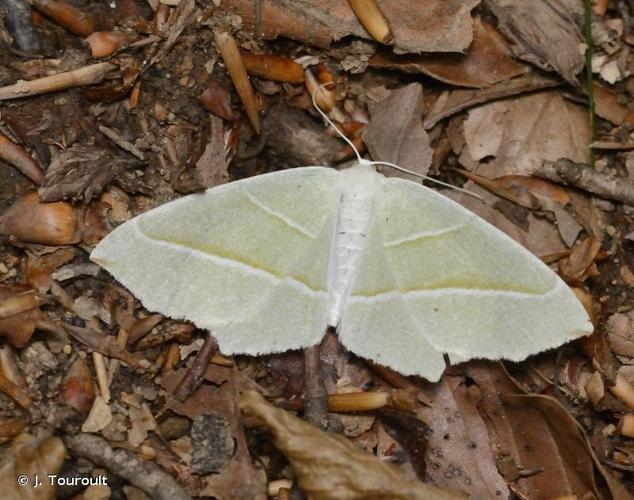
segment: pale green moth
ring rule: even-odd
[[[444,352],[454,364],[474,358],[519,360],[592,332],[593,327],[583,306],[564,282],[526,248],[460,205],[421,184],[397,178],[386,178],[357,153],[357,165],[340,171],[320,166],[295,168],[236,181],[173,201],[130,220],[113,231],[93,250],[91,257],[136,295],[148,310],[160,312],[172,318],[189,320],[201,328],[211,330],[223,354],[266,354],[317,345],[329,326],[336,327],[341,343],[353,353],[399,371],[437,381],[445,370]]]

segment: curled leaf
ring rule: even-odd
[[[275,445],[287,456],[297,476],[299,484],[309,497],[316,500],[336,498],[341,499],[421,499],[434,500],[467,498],[464,494],[443,489],[419,482],[401,467],[382,461],[358,448],[344,437],[340,435],[327,433],[285,411],[271,405],[256,391],[246,391],[242,396],[241,403],[243,410],[262,419],[272,432]]]

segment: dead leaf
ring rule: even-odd
[[[207,111],[218,117],[231,122],[235,121],[240,117],[231,107],[230,103],[231,97],[229,92],[216,80],[212,78],[208,82],[207,89],[199,96],[198,100],[201,106]]]
[[[0,419],[0,445],[4,445],[6,442],[10,441],[14,438],[26,427],[27,423],[24,419],[18,418],[8,418],[6,419]]]
[[[573,0],[536,0],[529,2],[521,0],[485,0],[484,5],[498,19],[498,28],[514,43],[513,50],[519,58],[534,64],[543,69],[555,71],[574,86],[578,85],[576,77],[584,65],[584,56],[580,48],[583,42],[580,26],[583,15],[582,4]]]
[[[107,427],[112,421],[112,414],[109,406],[101,396],[97,396],[94,401],[93,405],[87,417],[82,426],[82,432],[91,433],[95,433],[100,431]]]
[[[55,487],[48,479],[49,474],[58,475],[66,458],[66,449],[61,439],[57,437],[47,437],[43,439],[39,439],[23,432],[3,452],[3,458],[0,462],[0,489],[4,498],[9,498],[17,500],[45,500],[55,498]],[[32,484],[37,474],[42,484],[37,488]],[[18,482],[21,477],[28,479],[26,483]]]
[[[593,82],[593,93],[595,104],[595,111],[598,116],[607,120],[616,125],[622,124],[628,115],[629,111],[626,107],[619,103],[618,94],[597,82]]]
[[[492,179],[487,178],[461,169],[458,170],[468,178],[489,190],[497,195],[524,207],[534,210],[550,210],[555,204],[566,205],[569,201],[569,197],[563,188],[549,182],[546,182],[538,178],[518,175],[508,175]]]
[[[255,3],[250,0],[224,0],[220,16],[226,16],[226,10],[237,15],[242,19],[242,29],[251,31],[265,39],[273,39],[282,36],[324,48],[329,47],[331,43],[350,35],[371,39],[346,1],[342,0],[287,0],[279,1],[267,0]],[[480,0],[428,0],[423,10],[417,0],[382,0],[380,6],[393,31],[395,49],[401,52],[461,52],[468,48],[472,40],[472,21],[470,13]]]
[[[427,449],[427,475],[434,483],[444,487],[463,490],[476,498],[508,498],[510,494],[505,481],[498,471],[491,451],[493,447],[485,424],[477,409],[478,395],[477,386],[470,390],[461,377],[445,375],[439,384],[435,385],[429,392],[430,405],[423,408],[420,413],[421,417],[428,425],[431,431]]]
[[[601,240],[593,237],[589,237],[574,246],[568,258],[560,261],[560,274],[566,281],[573,282],[582,282],[590,275],[595,273],[596,269],[592,268],[596,257],[601,247]]]
[[[611,348],[616,354],[630,358],[634,358],[634,310],[627,313],[616,313],[610,316],[606,322],[607,338]]]
[[[471,111],[464,125],[465,137],[469,152],[478,150],[480,144],[494,140],[488,135],[493,133],[498,135],[495,151],[490,147],[485,152],[496,158],[481,163],[478,169],[480,174],[490,177],[497,177],[508,174],[520,174],[529,175],[546,160],[555,161],[561,158],[566,158],[579,162],[586,161],[589,150],[587,146],[590,140],[586,109],[574,103],[566,101],[559,92],[547,91],[521,96],[511,101],[486,104]],[[476,154],[475,160],[482,158],[482,154]],[[481,108],[492,108],[491,113]]]
[[[51,163],[46,172],[44,180],[38,192],[41,200],[47,202],[58,201],[69,198],[75,200],[79,199],[88,201],[99,194],[115,175],[116,171],[124,166],[125,161],[116,157],[112,150],[96,145],[76,143],[60,152],[55,153]]]
[[[128,431],[128,443],[135,448],[141,445],[145,440],[147,438],[148,432],[156,429],[156,423],[148,405],[146,403],[142,403],[139,409],[133,406],[129,406],[129,416],[131,424],[131,428]],[[87,431],[82,428],[83,433]]]
[[[204,383],[190,396],[183,402],[174,400],[169,408],[176,413],[186,416],[193,420],[204,415],[215,414],[221,416],[229,425],[230,434],[235,441],[235,453],[219,474],[202,475],[203,486],[189,492],[196,496],[210,496],[227,499],[227,491],[235,498],[258,498],[266,492],[265,481],[260,472],[253,467],[242,427],[240,423],[236,399],[241,379],[238,371],[234,368],[223,367],[211,364],[206,371],[203,379],[212,381],[214,385]],[[184,368],[167,374],[162,378],[162,385],[171,394],[188,370]],[[196,485],[197,481],[187,481],[187,485]]]
[[[533,72],[494,84],[484,89],[461,89],[443,92],[426,114],[423,122],[425,129],[430,129],[441,120],[468,108],[484,103],[497,100],[506,97],[556,86],[560,84],[557,79]]]
[[[397,55],[386,49],[382,50],[370,59],[370,66],[393,69],[411,73],[422,73],[449,84],[466,87],[481,88],[527,73],[528,69],[525,65],[515,62],[511,57],[511,52],[504,38],[489,24],[476,17],[473,23],[473,41],[465,53],[453,53],[413,55]]]
[[[557,204],[553,204],[553,212],[555,216],[558,230],[562,239],[567,246],[571,248],[576,240],[578,235],[583,229],[583,228],[568,211],[566,208]]]
[[[73,408],[84,416],[88,414],[92,408],[95,397],[95,392],[92,377],[85,360],[85,358],[80,356],[77,359],[66,373],[62,386],[60,394],[61,401]]]
[[[38,322],[46,318],[38,306],[42,303],[36,296],[34,291],[26,287],[11,287],[4,285],[0,285],[0,308],[4,306],[5,310],[5,314],[0,316],[0,337],[5,337],[10,344],[17,348],[21,348],[27,345],[36,328]],[[18,312],[14,314],[8,314],[14,311]],[[19,306],[22,310],[16,309]]]
[[[389,96],[370,109],[372,117],[369,124],[364,128],[363,139],[374,160],[390,162],[425,176],[431,164],[433,151],[429,144],[429,138],[422,125],[423,97],[423,90],[421,84],[413,83],[404,87],[391,91]],[[389,171],[391,175],[412,179],[411,176],[392,169],[382,168],[383,171]]]
[[[602,476],[613,494],[624,488],[604,469],[594,454],[580,426],[565,408],[552,397],[532,394],[521,394],[497,363],[471,363],[466,371],[479,387],[482,395],[478,406],[488,427],[496,460],[511,460],[520,471],[534,471],[533,475],[526,475],[514,482],[514,488],[530,499],[548,499],[560,496],[576,495],[579,499],[590,493],[599,498],[604,498],[604,493],[595,482],[595,472]]]
[[[316,500],[337,498],[354,499],[386,498],[395,499],[453,499],[466,498],[466,495],[419,482],[403,468],[382,461],[358,448],[341,435],[328,433],[266,402],[260,394],[254,391],[244,391],[240,404],[245,412],[263,419],[272,432],[275,446],[287,456],[297,476],[299,485],[309,497]]]
[[[181,191],[186,193],[203,190],[227,182],[228,178],[228,173],[227,150],[225,144],[223,120],[213,115],[209,115],[210,123],[210,129],[209,140],[202,154],[196,162],[193,169],[184,171],[179,178],[176,187]]]

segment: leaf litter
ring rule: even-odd
[[[289,2],[226,0],[210,2],[122,0],[113,7],[103,3],[32,2],[34,14],[16,23],[7,0],[0,5],[0,481],[15,498],[54,498],[54,488],[26,489],[16,486],[17,474],[112,477],[111,490],[76,489],[63,495],[148,495],[153,498],[266,498],[297,498],[302,489],[309,498],[629,498],[634,488],[634,257],[634,191],[631,4],[597,1],[592,17],[592,67],[596,125],[592,131],[588,118],[583,2],[575,0],[435,2],[377,1],[381,20],[356,18],[354,1]],[[322,345],[319,375],[329,394],[328,434],[293,415],[309,415],[303,399],[309,367],[301,351],[263,357],[223,357],[193,325],[154,314],[87,261],[89,250],[115,226],[167,201],[239,178],[307,164],[336,165],[352,158],[352,151],[323,127],[313,111],[309,93],[319,84],[327,84],[329,115],[353,142],[375,160],[388,161],[470,190],[482,198],[442,190],[523,244],[559,272],[589,310],[596,327],[593,336],[514,365],[471,361],[450,368],[438,384],[405,377],[351,356],[331,334]],[[234,42],[251,80],[236,82],[219,40]],[[251,101],[235,91],[247,85],[255,87]],[[377,33],[387,25],[387,38],[376,42]],[[261,134],[250,125],[261,118]]]

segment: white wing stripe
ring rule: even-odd
[[[257,276],[266,279],[273,285],[277,285],[281,282],[285,282],[300,291],[312,296],[325,296],[327,292],[319,290],[314,290],[305,284],[291,277],[287,277],[280,278],[271,273],[264,270],[245,263],[222,257],[179,244],[163,240],[153,238],[145,234],[138,226],[137,221],[133,221],[133,226],[139,235],[154,245],[161,246],[180,253],[184,253],[196,258],[210,261],[218,265],[224,266],[238,270],[242,273]]]
[[[556,283],[551,289],[544,293],[535,293],[519,292],[507,290],[493,290],[458,288],[446,288],[423,290],[414,290],[406,292],[401,292],[397,290],[381,293],[371,296],[352,295],[349,301],[360,303],[373,303],[387,301],[391,300],[399,296],[411,298],[437,297],[450,296],[457,296],[502,297],[520,299],[539,298],[540,300],[545,299],[554,294],[560,286],[560,283]]]
[[[255,196],[247,192],[244,192],[251,202],[269,215],[275,218],[280,220],[288,226],[294,229],[299,232],[303,235],[311,239],[315,240],[317,237],[317,235],[307,231],[303,228],[281,213],[271,209],[258,200]]]
[[[404,243],[415,241],[421,239],[434,237],[459,230],[467,224],[461,224],[459,225],[453,226],[434,231],[423,231],[411,234],[411,235],[384,243],[384,247],[392,247],[400,245]]]

